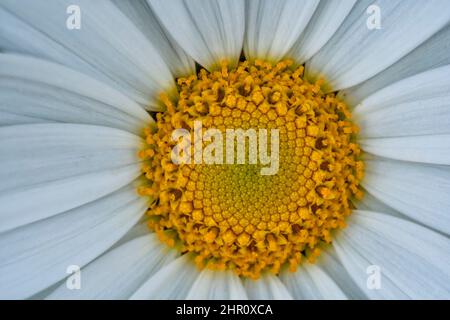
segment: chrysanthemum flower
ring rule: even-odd
[[[114,298],[127,299],[204,298],[241,299],[450,298],[450,27],[450,1],[362,0],[251,0],[202,0],[31,1],[1,0],[0,11],[0,298]],[[224,133],[228,129],[279,129],[279,171],[273,175],[259,175],[261,164],[175,164],[170,161],[173,129],[192,129],[195,121]],[[73,4],[79,9],[80,28],[66,27]],[[71,288],[68,283],[74,266],[80,266],[80,288]],[[369,19],[381,19],[378,26]]]

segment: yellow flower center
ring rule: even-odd
[[[283,61],[275,65],[259,60],[252,63],[246,60],[230,71],[224,63],[219,71],[211,72],[202,69],[198,75],[178,79],[179,99],[174,103],[162,95],[167,110],[156,115],[156,127],[145,131],[147,147],[139,153],[144,162],[143,170],[147,179],[138,192],[153,199],[148,211],[150,228],[158,234],[161,240],[185,253],[193,253],[199,266],[222,270],[231,269],[240,275],[257,279],[265,270],[277,274],[282,266],[288,265],[293,272],[304,257],[313,262],[319,253],[321,245],[332,242],[332,230],[345,226],[345,219],[352,211],[350,199],[363,195],[358,186],[363,174],[363,163],[358,160],[360,149],[353,139],[357,129],[350,119],[351,115],[347,107],[332,94],[324,94],[321,89],[322,80],[311,84],[303,78],[303,66],[293,70],[290,61]],[[228,129],[279,130],[279,168],[274,175],[261,175],[262,163],[224,164],[191,163],[175,164],[171,157],[173,149],[178,142],[173,140],[172,131],[182,128],[193,132],[195,121],[201,121],[203,129],[216,128],[225,134]],[[202,141],[202,146],[207,146],[211,141]],[[200,152],[192,146],[192,154]],[[268,152],[272,151],[269,143]]]

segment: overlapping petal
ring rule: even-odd
[[[55,61],[87,74],[114,87],[144,106],[153,109],[161,108],[158,98],[161,91],[173,89],[174,85],[172,74],[155,47],[127,16],[110,1],[104,0],[93,1],[85,0],[50,0],[24,1],[19,4],[15,0],[5,0],[0,3],[0,13],[2,21],[0,25],[1,49],[25,53]],[[78,6],[80,10],[80,29],[72,30],[66,27],[66,20],[70,17],[66,12],[68,7],[74,5]]]
[[[314,13],[319,3],[319,0],[307,0],[303,1],[289,0],[282,1],[272,0],[255,0],[246,2],[246,34],[244,44],[244,51],[247,59],[264,59],[272,61],[280,60],[294,44],[298,37],[303,32]]]
[[[57,122],[79,124],[87,124],[117,128],[136,134],[142,134],[142,129],[152,124],[153,120],[145,110],[135,102],[118,91],[86,75],[57,64],[34,58],[15,54],[0,54],[0,63],[2,67],[0,71],[0,125],[9,125]]]
[[[313,79],[323,77],[327,80],[328,90],[336,91],[354,86],[365,81],[391,66],[434,35],[450,22],[450,4],[447,0],[415,1],[389,0],[362,0],[357,3],[338,30],[330,40],[306,65],[306,74],[308,78]],[[381,20],[381,29],[373,29],[368,27],[367,22],[376,11],[380,12]],[[370,5],[375,11],[366,12]]]
[[[204,67],[210,69],[215,67],[224,60],[227,60],[231,65],[235,65],[240,57],[245,29],[244,0],[193,0],[189,1],[183,0],[162,1],[156,0],[147,0],[164,27],[185,51],[200,64]]]
[[[98,199],[128,184],[141,174],[137,152],[141,142],[140,138],[130,133],[116,129],[104,127],[69,124],[35,124],[0,127],[0,178],[2,182],[0,186],[1,220],[0,231],[9,230],[19,226],[52,216]]]
[[[160,241],[155,234],[149,234],[129,241],[116,248],[111,250],[95,260],[81,270],[82,280],[82,287],[78,290],[69,290],[65,282],[60,286],[47,297],[49,299],[127,299],[136,291],[138,287],[152,275],[175,258],[176,251],[169,248],[162,243]]]
[[[67,274],[68,267],[73,265],[82,267],[99,256],[108,249],[128,231],[139,219],[147,209],[147,201],[136,193],[134,185],[129,185],[107,196],[56,216],[15,229],[8,232],[0,233],[0,296],[5,299],[16,299],[27,298],[65,278]]]
[[[448,238],[414,223],[387,215],[373,212],[361,211],[355,211],[350,220],[348,228],[344,229],[336,238],[335,243],[336,252],[341,262],[361,289],[368,297],[378,299],[445,299],[450,297],[450,271],[448,267],[450,260],[450,242]],[[379,280],[370,281],[374,277],[379,277]]]

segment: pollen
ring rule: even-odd
[[[294,272],[303,260],[314,262],[323,247],[332,242],[334,230],[345,227],[345,221],[352,211],[351,199],[362,197],[360,182],[363,176],[364,165],[360,158],[361,151],[355,140],[358,129],[352,121],[349,108],[332,93],[327,94],[322,91],[322,80],[310,84],[303,76],[303,67],[294,68],[289,59],[275,64],[257,60],[240,62],[236,68],[229,69],[225,62],[217,71],[209,72],[203,69],[198,74],[177,80],[179,96],[176,102],[162,94],[161,99],[166,106],[166,111],[157,113],[154,126],[145,130],[146,146],[140,153],[145,180],[138,190],[141,195],[150,198],[148,225],[162,241],[182,252],[196,255],[195,262],[199,267],[220,270],[229,269],[241,276],[256,279],[264,272],[279,273],[284,266]],[[171,158],[172,150],[178,142],[171,139],[173,130],[183,128],[194,134],[194,121],[201,121],[204,128],[214,128],[224,132],[228,129],[279,129],[279,169],[275,175],[260,175],[262,164],[206,164],[202,163],[174,164]],[[200,151],[192,146],[192,155]],[[211,142],[203,141],[205,147]]]

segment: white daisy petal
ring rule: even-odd
[[[159,24],[155,15],[146,1],[147,0],[113,0],[114,4],[119,7],[124,14],[132,21],[154,46],[164,60],[174,76],[175,77],[186,76],[195,73],[195,62],[191,59],[168,33]]]
[[[416,136],[410,137],[389,138],[369,139],[362,139],[358,142],[364,151],[380,156],[398,160],[417,162],[441,165],[450,165],[450,134],[445,135]]]
[[[82,279],[81,288],[78,290],[69,290],[64,283],[46,298],[48,299],[126,299],[130,297],[143,282],[156,272],[175,258],[176,250],[171,250],[159,240],[155,234],[150,234],[130,241],[106,253],[102,256],[92,262],[81,270]]]
[[[93,202],[56,216],[0,234],[0,289],[0,297],[11,299],[26,298],[44,289],[61,280],[67,276],[67,268],[72,265],[83,266],[99,256],[126,233],[139,219],[146,210],[148,205],[146,199],[137,195],[134,186],[128,186],[110,195]]]
[[[354,86],[374,76],[399,60],[435,34],[450,21],[450,2],[443,0],[418,1],[386,0],[362,0],[357,3],[349,15],[336,33],[330,40],[306,65],[306,76],[313,80],[319,77],[324,77],[332,90],[340,90]],[[367,22],[371,16],[367,12],[368,6],[377,5],[381,13],[381,29],[368,29]],[[389,50],[386,49],[386,44],[389,44]]]
[[[0,63],[2,67],[0,71],[0,125],[11,125],[28,123],[61,122],[99,125],[113,127],[129,131],[136,134],[140,134],[143,128],[154,122],[146,111],[132,100],[115,90],[90,77],[57,64],[47,62],[42,60],[14,54],[0,54]]]
[[[100,198],[120,188],[134,180],[141,173],[137,152],[141,142],[140,138],[130,133],[116,129],[104,127],[68,124],[35,124],[0,127],[0,178],[2,182],[0,186],[1,220],[0,231],[7,230],[63,212]]]
[[[129,230],[120,240],[115,243],[114,247],[118,247],[137,238],[141,237],[148,234],[149,233],[149,229],[147,220],[147,216],[144,216],[139,223],[138,223]]]
[[[363,190],[365,195],[359,200],[354,200],[353,202],[355,206],[358,210],[378,212],[381,212],[402,218],[407,219],[407,217],[396,210],[390,207],[385,203],[376,198],[370,194],[367,190]]]
[[[26,299],[29,300],[45,300],[48,295],[49,295],[64,282],[68,280],[66,280],[64,279],[47,288],[46,289],[41,291],[36,294],[33,295]]]
[[[450,291],[450,239],[414,223],[383,214],[356,210],[349,220],[349,226],[339,233],[335,241],[335,247],[340,260],[361,289],[371,298],[388,298],[401,299],[405,298],[420,299],[450,299]],[[375,274],[375,269],[366,269],[370,266],[377,266],[381,276],[378,290],[371,286],[370,276]]]
[[[391,207],[412,219],[420,222],[437,230],[450,234],[450,215],[448,214],[450,209],[450,171],[448,167],[444,166],[433,166],[422,164],[379,159],[366,161],[365,176],[362,182],[364,188],[374,196]]]
[[[358,286],[353,280],[343,266],[337,259],[332,247],[329,250],[322,252],[318,259],[317,263],[329,276],[339,287],[345,295],[347,297],[350,299],[355,300],[367,299],[366,295],[360,290]]]
[[[22,20],[4,8],[0,4],[0,20],[2,23],[0,26],[0,50],[6,52],[13,52],[25,54],[30,54],[43,57],[55,57],[54,60],[62,61],[64,54],[70,55],[71,58],[79,64],[83,64],[87,67],[89,66],[78,56],[64,48],[62,44],[57,43],[51,38],[44,33],[30,26],[26,21]]]
[[[278,277],[273,275],[267,274],[256,280],[254,280],[247,278],[245,279],[244,284],[249,300],[292,300],[292,297],[287,289],[284,284],[280,281]]]
[[[2,22],[0,31],[7,47],[0,47],[9,50],[24,52],[53,60],[88,74],[118,89],[141,104],[155,109],[159,108],[158,96],[161,91],[171,89],[175,86],[171,73],[156,49],[131,21],[112,2],[104,0],[93,1],[85,0],[71,0],[49,1],[43,0],[23,2],[19,3],[13,0],[3,0],[0,5],[0,10],[2,18],[6,17],[8,23]],[[66,21],[71,16],[65,12],[72,5],[78,5],[81,11],[81,28],[73,30],[66,27]]]
[[[253,0],[246,3],[246,33],[244,43],[244,51],[247,59],[263,59],[276,61],[282,59],[295,42],[306,27],[319,3],[319,0],[307,0],[303,1],[291,0],[282,1],[276,0]]]
[[[368,260],[357,251],[349,244],[345,243],[341,243],[345,237],[343,234],[339,240],[335,240],[333,244],[335,249],[338,253],[339,259],[344,260],[342,263],[349,274],[359,287],[369,299],[406,299],[409,297],[403,292],[387,277],[383,277],[383,292],[381,292],[374,287],[372,283],[370,287],[367,284],[370,275],[377,271],[378,265],[374,265],[370,260]]]
[[[232,64],[236,64],[240,56],[245,29],[245,21],[244,0],[193,0],[189,1],[181,0],[162,1],[156,0],[147,0],[154,11],[157,17],[172,36],[185,51],[200,64],[208,69],[212,68],[223,60],[227,60]]]
[[[346,299],[346,296],[332,278],[318,266],[313,264],[304,264],[295,272],[285,271],[280,276],[282,281],[285,285],[290,293],[295,299],[314,300],[318,299],[337,300]]]
[[[339,92],[339,97],[344,100],[350,105],[356,106],[357,104],[377,91],[394,83],[425,71],[429,70],[450,64],[450,26],[447,26],[413,51],[392,66],[366,81],[356,86]]]
[[[191,287],[200,273],[190,255],[185,254],[162,268],[143,284],[130,298],[134,300],[153,299],[186,299]]]
[[[0,126],[19,124],[32,124],[42,122],[44,121],[42,119],[29,116],[14,114],[9,111],[0,110]],[[0,105],[0,108],[2,108],[2,105]],[[50,122],[52,121],[47,121]]]
[[[300,36],[286,56],[294,58],[297,64],[302,64],[308,60],[322,48],[330,39],[337,30],[349,13],[356,2],[356,0],[328,0],[320,2],[305,30]]]
[[[360,138],[380,138],[428,135],[450,134],[450,64],[416,75],[393,84],[377,92],[363,100],[354,110],[353,114],[361,129]]]
[[[207,299],[208,300],[244,300],[248,298],[240,278],[231,270],[221,271],[215,271],[207,269],[204,269],[193,284],[186,298],[186,299],[191,300]]]

